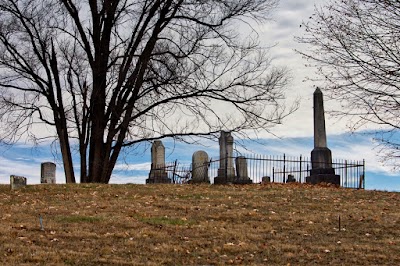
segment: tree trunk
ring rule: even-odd
[[[92,104],[91,119],[92,121],[91,130],[89,152],[89,171],[88,182],[105,183],[102,179],[102,173],[103,165],[108,163],[108,159],[105,158],[105,151],[104,153],[105,145],[104,141],[105,123],[106,125],[105,118],[105,83],[104,76],[99,75],[95,73],[94,78],[92,97]]]
[[[58,134],[60,141],[60,147],[62,156],[65,175],[66,179],[66,183],[76,183],[73,166],[71,151],[68,138],[68,135],[65,129],[58,129]]]

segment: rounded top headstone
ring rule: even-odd
[[[41,183],[48,183],[52,184],[56,183],[56,164],[52,162],[43,162],[41,165]]]
[[[192,157],[193,161],[208,161],[208,154],[204,151],[200,150],[195,152],[194,152]]]

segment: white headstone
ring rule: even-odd
[[[208,154],[204,151],[197,151],[193,154],[192,159],[192,182],[197,183],[201,183],[203,182],[208,183],[210,182],[208,174],[208,169],[209,159]]]

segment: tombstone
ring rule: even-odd
[[[165,169],[165,148],[163,144],[160,140],[155,140],[152,145],[151,152],[151,169],[149,174],[149,178],[145,180],[147,184],[152,183],[171,183],[171,179],[169,178],[167,173]]]
[[[45,162],[41,164],[41,184],[55,184],[56,182],[56,164],[55,164],[51,162]]]
[[[221,131],[219,140],[220,150],[220,165],[218,171],[218,176],[214,180],[214,184],[224,184],[233,183],[235,176],[235,169],[233,165],[233,145],[234,141],[232,136],[230,132]]]
[[[294,176],[295,175],[289,174],[287,178],[286,183],[289,183],[296,182],[296,178],[295,180]]]
[[[10,177],[10,185],[12,190],[17,189],[23,187],[27,185],[27,179],[25,177],[12,175]]]
[[[234,184],[251,184],[252,182],[248,175],[247,159],[243,156],[240,156],[235,159],[236,171],[237,176],[236,177],[234,180]]]
[[[330,183],[336,185],[340,185],[340,176],[335,174],[335,172],[332,166],[332,157],[330,149],[327,146],[325,123],[323,100],[323,95],[320,89],[318,87],[314,93],[313,101],[314,111],[314,148],[311,153],[311,157],[312,167],[309,177],[306,177],[306,182],[311,184],[326,183]]]
[[[269,183],[271,182],[271,178],[269,176],[265,176],[263,177],[262,178],[262,184]]]
[[[191,183],[210,183],[210,180],[208,174],[209,163],[209,159],[208,154],[204,151],[197,151],[193,154],[192,159],[192,178]]]

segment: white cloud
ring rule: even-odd
[[[151,163],[149,162],[145,162],[147,163],[132,164],[124,163],[120,163],[115,166],[115,170],[127,170],[125,171],[134,170],[149,170],[151,166]]]

